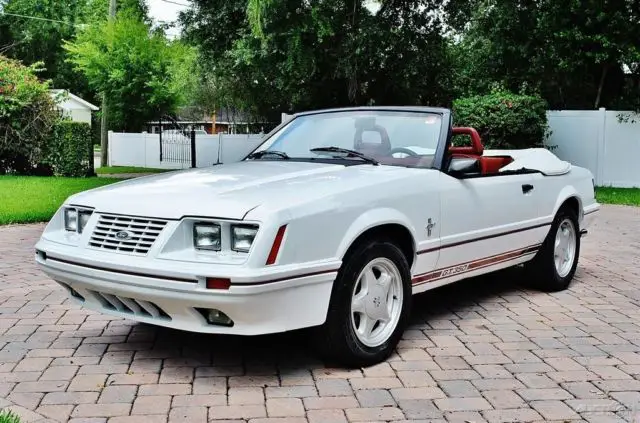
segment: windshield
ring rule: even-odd
[[[431,167],[441,130],[442,118],[438,114],[422,112],[353,110],[340,112],[330,112],[299,116],[281,129],[255,151],[259,152],[264,150],[277,152],[277,154],[257,154],[255,158],[276,160],[281,159],[316,160],[320,159],[339,160],[348,160],[357,163],[367,163],[362,157],[328,148],[333,147],[355,151],[384,165],[420,167]]]

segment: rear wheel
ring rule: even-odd
[[[363,367],[375,364],[387,358],[393,351],[403,333],[410,310],[412,292],[411,287],[409,266],[405,257],[400,249],[389,241],[369,240],[362,243],[346,258],[335,282],[326,322],[321,328],[316,340],[327,356],[349,366]]]
[[[577,267],[580,250],[580,238],[578,218],[577,213],[568,207],[563,207],[558,212],[552,224],[550,231],[536,256],[526,267],[532,282],[539,289],[551,292],[567,289],[572,280]]]

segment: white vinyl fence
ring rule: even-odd
[[[603,108],[592,111],[548,111],[549,126],[552,133],[547,143],[550,146],[558,146],[552,150],[560,158],[578,166],[589,168],[595,177],[596,184],[600,186],[629,187],[640,187],[640,122],[619,122],[620,113],[628,116],[630,112],[608,111]],[[640,118],[636,114],[636,121]]]
[[[548,111],[548,118],[551,134],[547,144],[555,147],[552,151],[562,159],[591,170],[598,186],[633,187],[640,187],[640,116],[636,115],[637,122],[620,122],[618,116],[629,112],[609,111],[603,109],[584,111]],[[136,166],[158,168],[189,168],[191,163],[160,162],[159,134],[142,133],[117,133],[109,132],[109,166]],[[238,161],[260,144],[263,134],[217,134],[217,135],[196,135],[196,148],[197,168]],[[282,121],[289,120],[292,116],[282,113]]]
[[[169,168],[174,169],[187,168],[191,167],[191,162],[178,162],[160,161],[160,139],[159,134],[145,133],[123,133],[109,132],[109,166],[131,166],[153,168]],[[196,134],[196,167],[206,167],[218,164],[235,162],[240,160],[261,143],[263,134],[251,134],[247,135],[235,134],[202,135]],[[183,148],[190,149],[189,144],[185,144]]]

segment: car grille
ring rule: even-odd
[[[106,215],[99,215],[98,221],[89,241],[91,247],[138,255],[146,255],[157,238],[166,225],[168,221],[157,219],[151,219],[136,217]],[[126,232],[126,236],[119,237],[117,234]]]

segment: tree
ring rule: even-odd
[[[73,38],[79,25],[84,23],[83,14],[86,6],[81,1],[33,0],[8,0],[3,7],[4,11],[11,14],[0,14],[0,52],[12,58],[19,60],[27,65],[42,62],[41,78],[52,80],[53,86],[57,88],[71,88],[82,95],[86,93],[86,83],[75,75],[71,67],[64,62],[63,40]],[[32,19],[15,15],[28,16],[41,19]]]
[[[27,65],[42,62],[41,78],[51,80],[54,88],[68,89],[90,101],[96,100],[84,77],[74,70],[72,65],[66,61],[66,53],[63,48],[63,42],[73,40],[81,28],[105,21],[107,16],[108,0],[73,0],[69,1],[49,0],[0,0],[0,8],[9,14],[0,14],[0,54],[19,60]],[[147,8],[143,0],[118,0],[118,10],[139,16],[142,19],[148,19]]]
[[[564,2],[553,0],[478,0],[473,2],[476,11],[464,26],[459,13],[452,12],[452,21],[462,33],[462,42],[453,48],[459,60],[458,84],[462,91],[484,92],[493,80],[512,90],[539,91],[553,108],[565,108],[632,107],[640,105],[640,10],[636,0],[572,0]],[[460,8],[467,11],[469,2],[464,0]]]
[[[173,110],[184,101],[184,88],[189,81],[185,77],[194,65],[195,55],[194,50],[177,41],[169,42],[161,32],[153,31],[148,24],[129,14],[120,12],[115,20],[92,26],[78,34],[76,41],[65,43],[65,48],[69,53],[69,60],[87,79],[92,89],[106,95],[109,108],[110,129],[136,131],[142,130],[147,122]]]
[[[272,119],[279,118],[280,113],[312,108],[372,104],[442,104],[448,101],[448,77],[451,73],[446,53],[446,41],[442,35],[442,22],[430,12],[438,7],[437,1],[425,0],[384,2],[379,10],[368,9],[366,1],[322,0],[311,2],[296,0],[229,0],[194,0],[195,7],[182,16],[186,39],[199,47],[216,80],[221,97]]]
[[[19,62],[0,55],[0,174],[9,172],[22,173],[32,173],[37,171],[38,166],[46,153],[45,145],[52,128],[58,118],[53,101],[48,90],[48,83],[39,81],[37,74],[42,71],[41,64],[37,63],[27,67]]]

